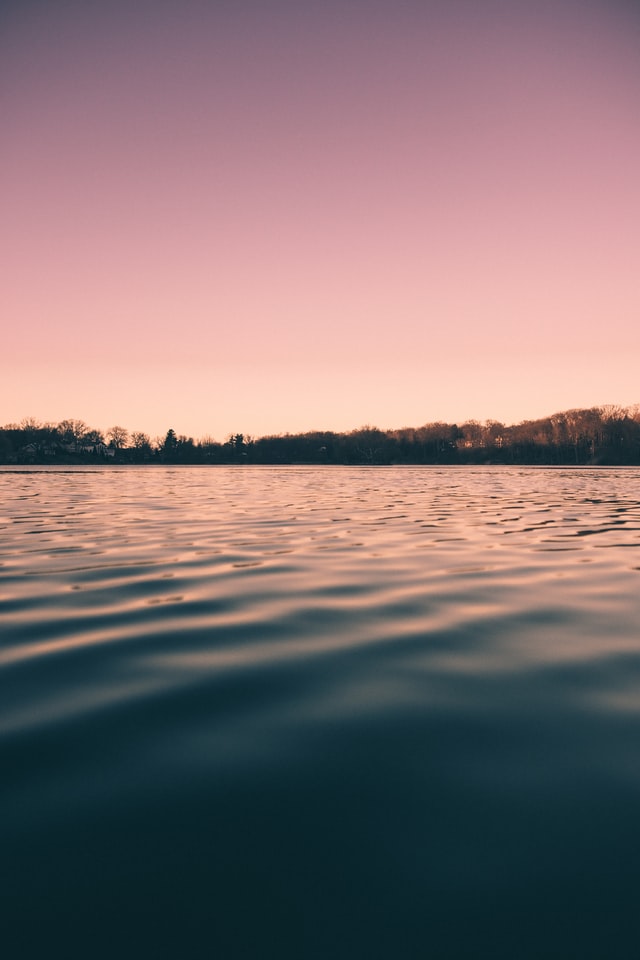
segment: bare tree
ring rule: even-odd
[[[129,436],[128,430],[122,426],[114,425],[107,432],[107,437],[109,441],[109,445],[115,450],[119,450],[126,446]]]
[[[131,435],[132,442],[135,449],[140,450],[151,446],[151,442],[149,436],[145,433],[141,431],[134,431]]]
[[[89,429],[86,423],[82,420],[68,419],[60,422],[56,428],[63,442],[77,451],[81,449]]]

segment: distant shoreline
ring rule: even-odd
[[[380,469],[410,469],[441,470],[511,468],[517,469],[524,468],[535,470],[569,470],[578,472],[584,470],[638,469],[640,463],[591,463],[559,463],[501,462],[489,461],[478,463],[461,462],[451,463],[342,463],[320,464],[308,462],[250,463],[241,464],[233,463],[172,463],[164,462],[140,463],[112,462],[108,463],[79,461],[69,462],[55,462],[41,463],[36,462],[20,463],[0,462],[0,471],[20,473],[24,471],[35,472],[42,470],[60,471],[79,469],[90,471],[160,470],[168,468],[191,469],[196,468],[209,470],[233,468],[238,470],[279,468],[284,469],[309,468],[326,470],[341,469],[363,469],[367,470]]]
[[[202,465],[267,465],[271,466],[370,465],[422,465],[607,466],[640,465],[640,407],[609,406],[560,412],[541,419],[510,425],[491,420],[483,422],[472,420],[461,424],[433,423],[384,431],[369,425],[344,433],[317,430],[299,434],[281,434],[256,438],[240,433],[230,435],[222,443],[209,438],[195,440],[169,429],[164,437],[152,439],[146,434],[115,425],[103,433],[80,420],[67,420],[54,424],[28,419],[0,428],[0,465]]]

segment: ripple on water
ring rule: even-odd
[[[627,957],[633,955],[637,881],[640,708],[640,643],[638,470],[289,468],[0,471],[0,541],[0,759],[3,775],[0,821],[4,878],[0,883],[7,921],[45,952],[57,926],[70,916],[83,945],[116,957],[126,917],[133,956],[196,956],[203,943],[217,956],[326,958],[462,957]]]

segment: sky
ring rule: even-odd
[[[77,418],[103,430],[116,423],[157,436],[170,428],[193,437],[353,429],[368,423],[384,429],[434,422],[497,419],[509,424],[576,407],[640,402],[640,7],[629,0],[305,0],[148,0],[5,0],[0,9],[0,423]]]

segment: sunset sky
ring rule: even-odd
[[[171,428],[192,436],[355,428],[369,422],[382,428],[489,417],[509,423],[573,407],[640,401],[640,9],[631,0],[326,0],[322,1],[168,0],[115,2],[14,0],[0,9],[0,318],[0,422],[80,418],[103,430],[116,423],[157,435]]]

